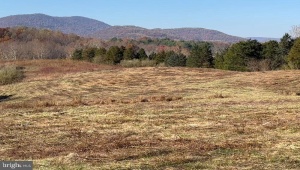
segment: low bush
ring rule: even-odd
[[[16,82],[17,82],[23,79],[24,77],[23,71],[19,68],[15,66],[5,66],[0,68],[0,85],[4,85],[9,84]]]
[[[136,59],[132,60],[122,60],[120,64],[121,66],[126,67],[140,67],[141,63],[140,60]]]
[[[156,61],[147,59],[143,60],[141,60],[141,67],[152,67],[156,66]]]
[[[149,59],[143,60],[136,59],[132,60],[122,60],[120,64],[121,66],[126,67],[152,67],[156,66],[156,62],[153,60],[147,60]]]

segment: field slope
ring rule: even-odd
[[[35,169],[192,169],[296,169],[300,167],[300,71],[283,71],[244,73],[207,69],[173,68],[126,68],[96,65],[90,63],[54,60],[24,61],[6,63],[0,62],[0,64],[12,64],[24,67],[26,78],[21,82],[0,87],[0,160],[34,160]]]

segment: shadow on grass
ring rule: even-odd
[[[6,101],[11,99],[13,95],[0,95],[0,102]]]

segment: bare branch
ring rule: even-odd
[[[297,38],[300,37],[300,25],[296,26],[298,25],[294,25],[293,27],[292,25],[292,30],[290,31],[293,38]]]

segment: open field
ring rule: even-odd
[[[300,169],[300,71],[282,71],[245,73],[206,69],[176,68],[126,68],[96,65],[90,63],[54,60],[41,60],[39,61],[21,61],[8,63],[0,62],[0,64],[14,64],[24,68],[26,78],[21,82],[9,85],[0,86],[0,160],[34,160],[35,169],[219,169]]]

